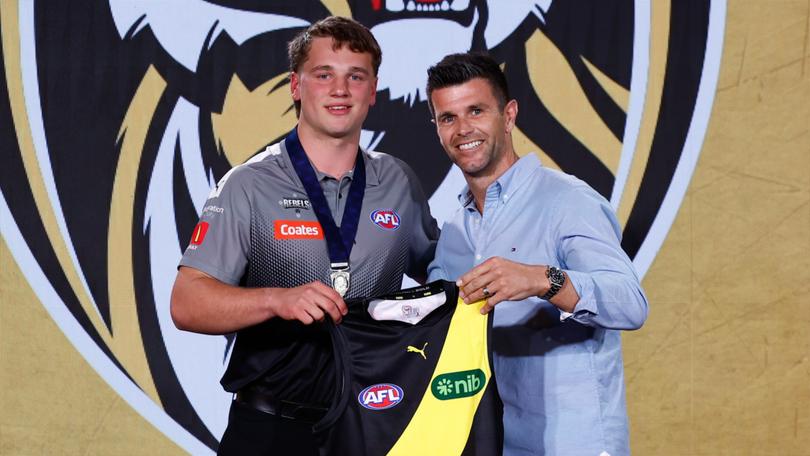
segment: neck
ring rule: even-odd
[[[487,189],[510,168],[513,164],[517,162],[519,158],[514,151],[510,151],[491,169],[485,169],[474,175],[465,174],[465,179],[472,195],[479,213],[483,215]]]
[[[360,132],[348,136],[337,138],[318,134],[299,124],[298,129],[299,140],[308,158],[317,170],[333,177],[340,178],[354,167],[357,156],[359,146]]]

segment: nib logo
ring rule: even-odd
[[[479,369],[472,370],[442,374],[435,377],[431,383],[431,390],[434,396],[440,400],[447,400],[473,396],[482,390],[486,384],[486,375]]]

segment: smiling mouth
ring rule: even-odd
[[[327,110],[333,113],[344,113],[349,111],[350,107],[351,106],[343,105],[338,105],[336,106],[326,106]]]
[[[484,142],[480,140],[476,140],[476,141],[469,142],[467,143],[461,144],[457,147],[462,150],[469,150],[477,147],[483,143]]]

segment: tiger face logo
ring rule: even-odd
[[[231,339],[176,331],[169,315],[169,296],[180,257],[192,233],[204,236],[197,223],[207,195],[225,173],[281,137],[296,124],[287,75],[286,44],[300,29],[329,14],[352,16],[369,27],[384,48],[376,101],[363,128],[362,146],[397,155],[417,171],[439,223],[455,211],[463,177],[444,154],[429,118],[424,90],[427,68],[448,53],[485,49],[501,63],[521,110],[513,136],[519,154],[537,153],[544,164],[578,176],[610,200],[624,227],[623,246],[642,275],[649,268],[673,221],[700,152],[717,82],[725,14],[725,2],[677,2],[553,0],[309,0],[282,2],[210,2],[199,0],[168,2],[62,2],[36,0],[4,3],[1,24],[4,66],[2,115],[6,116],[0,187],[0,228],[5,241],[44,306],[84,357],[133,407],[180,446],[195,454],[213,452],[225,427],[230,399],[217,382],[228,361]]]

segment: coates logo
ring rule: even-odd
[[[395,406],[401,402],[404,396],[403,390],[398,386],[394,384],[383,383],[370,386],[362,390],[358,396],[358,402],[365,408],[373,410],[381,410],[390,408]]]
[[[319,223],[318,222],[279,220],[274,221],[274,231],[276,239],[324,239],[323,232]]]
[[[373,223],[379,227],[386,230],[395,230],[399,228],[400,224],[400,217],[393,209],[386,209],[384,210],[376,210],[370,214],[370,218]]]

